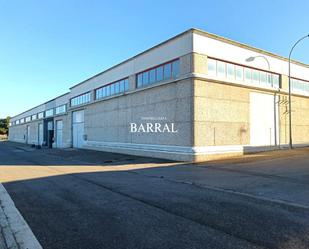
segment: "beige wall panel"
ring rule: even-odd
[[[194,141],[195,146],[207,146],[238,145],[249,144],[250,139],[249,120],[249,90],[242,88],[225,84],[213,83],[200,80],[196,80],[194,86],[194,91],[195,95],[194,102]]]
[[[251,92],[256,92],[274,94],[266,90],[264,91],[213,82],[208,82],[200,80],[196,80],[194,84],[194,93],[196,97],[194,99],[194,119],[195,123],[194,136],[195,146],[226,145],[246,145],[250,144],[250,111],[249,107],[250,103],[249,97]],[[309,98],[298,96],[292,96],[292,106],[293,142],[296,144],[309,143]],[[287,144],[289,137],[288,107],[287,94],[280,94],[279,105],[279,139],[279,144]]]
[[[85,131],[88,141],[124,143],[141,144],[170,145],[179,146],[191,146],[192,126],[192,87],[191,80],[185,80],[177,82],[166,84],[138,91],[134,93],[100,101],[85,108]],[[169,124],[174,123],[178,133],[130,133],[130,122],[141,123],[152,122],[167,123]],[[166,117],[166,120],[162,121],[141,120],[144,117]]]
[[[207,56],[202,54],[193,53],[193,71],[194,73],[205,74],[207,73]]]

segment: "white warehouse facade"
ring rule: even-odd
[[[69,92],[11,118],[9,133],[10,141],[46,146],[52,148],[73,148],[90,149],[183,161],[200,161],[214,158],[284,147],[288,144],[288,120],[287,115],[288,63],[286,58],[196,29],[190,29],[166,41],[72,87]],[[295,146],[305,146],[309,144],[309,66],[300,62],[292,61],[292,135]],[[248,57],[255,57],[255,61],[248,61]]]

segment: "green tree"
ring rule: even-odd
[[[0,119],[0,134],[2,135],[6,134],[7,136],[9,128],[10,117],[8,117],[4,119]]]

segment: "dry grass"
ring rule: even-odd
[[[6,140],[7,139],[7,135],[1,135],[0,133],[0,140]]]

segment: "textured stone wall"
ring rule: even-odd
[[[250,129],[249,120],[249,89],[222,84],[207,82],[202,80],[194,80],[194,146],[211,146],[234,145],[240,145],[249,144]]]
[[[191,134],[192,128],[191,115],[192,101],[192,85],[191,80],[182,80],[173,83],[165,84],[158,86],[151,87],[125,95],[104,100],[88,106],[85,109],[85,132],[88,141],[117,142],[126,143],[147,144],[185,146],[192,146]],[[130,123],[136,123],[157,122],[170,124],[174,123],[178,133],[130,133]],[[167,119],[162,121],[143,120],[146,117],[164,117]]]
[[[26,125],[18,125],[14,126],[11,126],[9,129],[9,140],[11,141],[25,143],[26,141],[24,136],[26,135]]]
[[[28,144],[38,144],[38,124],[44,121],[40,120],[42,121],[35,121],[28,123],[23,124],[10,127],[9,138],[10,141],[12,141],[24,143],[28,142]],[[31,127],[30,128],[30,135],[28,139],[27,138],[27,126]]]
[[[194,146],[213,146],[236,145],[250,145],[250,92],[256,92],[274,95],[278,96],[277,106],[278,110],[278,115],[279,141],[279,145],[283,145],[288,144],[289,140],[288,92],[288,77],[285,75],[281,75],[281,80],[282,86],[280,93],[270,90],[257,88],[250,86],[243,86],[219,81],[213,81],[201,78],[194,80]],[[292,94],[292,131],[293,143],[298,144],[309,144],[309,97]],[[195,64],[195,71],[204,74],[208,73],[205,65],[207,60],[204,55],[194,54]]]

